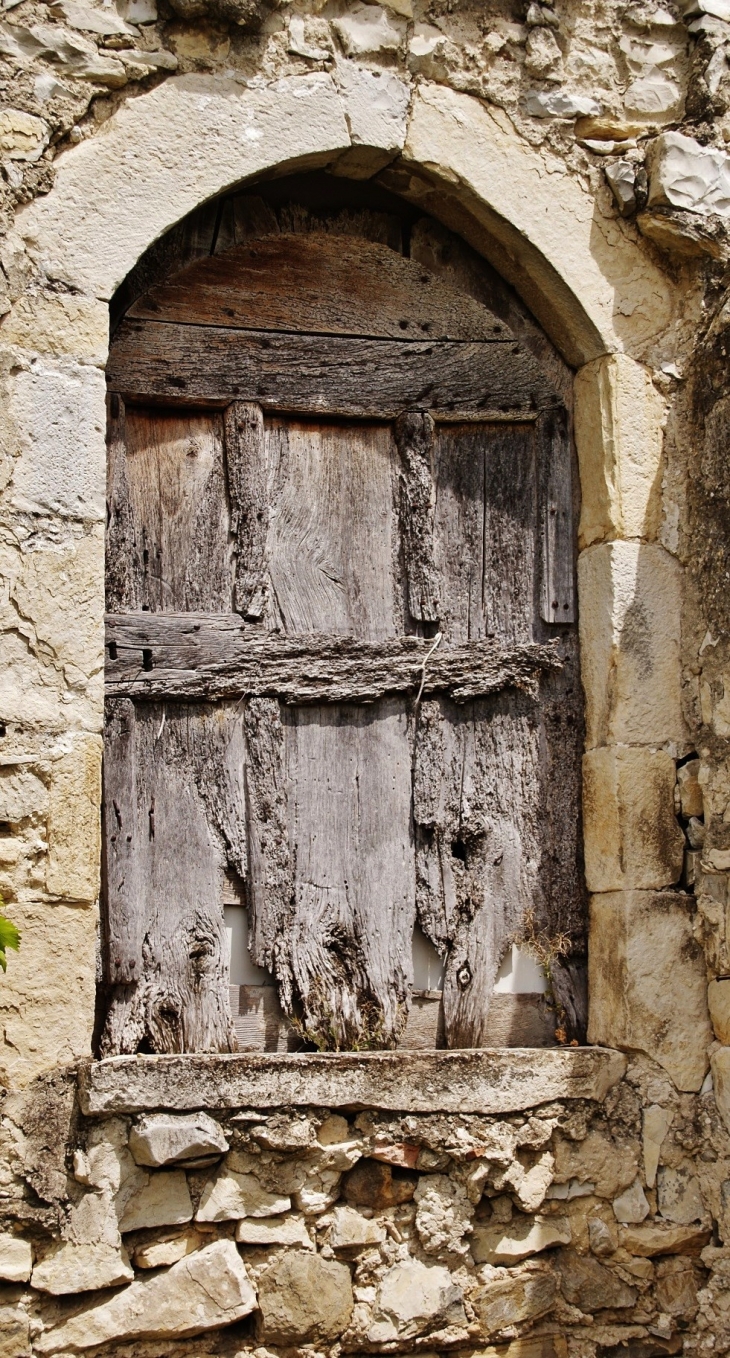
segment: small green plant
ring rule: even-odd
[[[0,914],[0,966],[4,973],[7,969],[7,963],[6,950],[10,948],[16,951],[18,950],[21,936],[16,926],[4,915]],[[2,899],[0,896],[0,904],[2,904]]]

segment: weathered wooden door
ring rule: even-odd
[[[276,978],[280,1003],[304,1040],[326,1049],[397,1046],[410,1005],[412,936],[416,919],[446,960],[443,1007],[447,1046],[489,1046],[491,996],[500,959],[525,925],[548,933],[572,927],[579,916],[576,677],[570,444],[566,409],[543,368],[488,307],[369,229],[344,233],[268,214],[251,199],[238,213],[240,243],[191,263],[137,297],[116,333],[110,357],[107,691],[105,774],[105,1017],[102,1051],[233,1050],[222,910],[225,882],[237,884],[248,908],[251,955]]]

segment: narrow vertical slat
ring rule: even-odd
[[[130,699],[110,699],[105,704],[105,739],[103,773],[103,818],[105,897],[104,958],[104,980],[111,985],[122,985],[139,981],[142,975],[142,945],[145,927],[144,897],[137,829],[135,735],[135,707]]]
[[[243,714],[246,745],[246,766],[245,770],[248,867],[246,882],[249,913],[249,951],[255,964],[277,974],[282,1002],[287,1011],[291,1013],[291,984],[289,967],[280,957],[282,939],[287,936],[287,927],[292,914],[292,875],[288,831],[287,790],[284,771],[284,738],[278,700],[269,698],[254,698],[247,703]]]
[[[414,621],[437,623],[440,615],[439,579],[434,558],[434,518],[435,492],[433,470],[435,425],[429,411],[412,410],[401,413],[395,421],[395,435],[402,462],[400,518],[407,583],[409,612]]]
[[[108,397],[107,428],[107,514],[105,586],[107,611],[133,610],[140,607],[142,602],[137,584],[138,570],[136,535],[127,474],[125,404],[120,396],[112,394]]]
[[[540,423],[540,442],[543,460],[541,526],[542,577],[541,582],[541,617],[545,622],[566,624],[575,622],[575,604],[571,448],[567,413],[562,408],[544,415]]]
[[[262,410],[257,404],[234,402],[226,408],[224,424],[229,493],[232,507],[232,528],[236,541],[236,564],[234,603],[236,610],[250,621],[261,620],[265,610],[267,590],[266,545],[269,515],[268,504],[266,451]]]

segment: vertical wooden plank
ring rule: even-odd
[[[250,621],[259,621],[263,616],[267,599],[266,547],[268,528],[268,502],[267,465],[263,415],[259,405],[235,401],[226,409],[224,418],[225,444],[229,494],[232,508],[231,530],[236,540],[234,608]]]
[[[249,949],[253,963],[277,974],[283,1004],[287,1012],[291,1013],[291,980],[287,959],[280,956],[280,941],[286,934],[292,914],[292,875],[287,813],[287,785],[284,767],[284,734],[277,699],[253,698],[245,705],[244,722],[246,745],[246,810],[249,866],[246,882],[249,917]]]
[[[121,397],[112,393],[107,400],[107,511],[105,588],[107,611],[135,610],[141,606],[138,594],[139,567],[136,536],[127,475],[125,406]]]
[[[141,866],[137,849],[137,837],[135,707],[130,699],[107,700],[105,707],[105,733],[103,775],[104,897],[104,981],[116,985],[137,982],[142,975],[142,946],[145,922],[140,900],[143,885],[140,879]]]
[[[435,491],[433,470],[435,425],[429,411],[404,411],[395,421],[395,436],[402,463],[400,509],[400,519],[407,583],[409,613],[414,621],[437,623],[440,613],[439,578],[434,559],[434,519]]]
[[[571,441],[567,412],[562,408],[544,415],[540,423],[540,441],[543,463],[541,517],[541,616],[544,622],[566,624],[575,622],[574,550]]]

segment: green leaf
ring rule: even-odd
[[[8,919],[0,914],[0,967],[5,972],[7,968],[7,961],[5,953],[6,949],[10,948],[17,951],[20,943],[20,934],[16,926]]]

